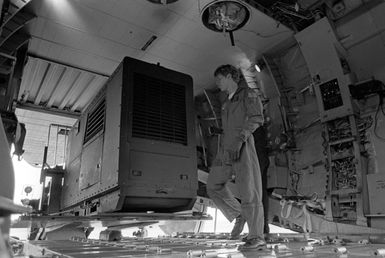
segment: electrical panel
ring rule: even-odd
[[[338,84],[338,81],[339,80],[335,79],[328,82],[324,83],[319,86],[323,105],[323,108],[325,111],[340,107],[343,105],[343,102],[340,88]]]
[[[324,122],[349,115],[354,113],[353,107],[350,95],[349,87],[354,81],[354,75],[349,71],[343,49],[334,32],[334,31],[327,18],[323,18],[304,30],[295,35],[309,70],[311,76],[320,116],[320,120]]]
[[[364,215],[364,209],[366,197],[364,178],[366,175],[366,171],[361,154],[362,145],[366,140],[366,136],[365,132],[369,127],[372,122],[370,117],[363,119],[355,117],[355,115],[347,115],[347,116],[326,122],[324,125],[324,152],[327,156],[326,167],[328,171],[328,182],[327,189],[330,204],[329,211],[329,216],[337,221],[355,223],[358,225],[366,226],[366,218]]]
[[[70,133],[66,166],[67,172],[65,176],[62,197],[62,210],[74,209],[75,213],[86,215],[113,211],[131,212],[149,211],[166,212],[185,210],[191,208],[195,201],[197,190],[197,169],[192,78],[188,75],[167,69],[163,67],[126,57],[91,103]]]
[[[367,121],[360,119],[354,107],[350,93],[349,86],[354,84],[354,76],[350,71],[346,58],[346,54],[334,32],[334,29],[325,17],[304,30],[296,34],[296,38],[309,69],[311,75],[321,123],[323,128],[322,136],[323,140],[323,153],[325,158],[324,165],[328,175],[325,189],[326,203],[326,217],[334,221],[367,226],[367,221],[364,214],[367,207],[367,193],[364,179],[366,175],[365,159],[360,155],[365,137],[365,133]]]
[[[336,77],[333,79],[319,84],[314,86],[317,99],[318,107],[321,121],[324,122],[350,115],[354,113],[354,110],[349,91],[348,84],[349,80],[345,78],[347,80],[342,80],[343,86]]]

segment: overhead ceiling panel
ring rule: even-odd
[[[77,116],[84,110],[86,106],[98,92],[106,81],[108,77],[71,67],[38,58],[29,57],[24,70],[18,98],[18,106],[20,107],[37,109]]]
[[[275,45],[292,36],[292,32],[286,27],[254,8],[250,6],[251,18],[242,31],[234,32],[236,46],[232,47],[228,35],[207,30],[201,22],[200,9],[205,1],[194,1],[182,0],[165,6],[151,3],[143,0],[120,1],[116,0],[64,0],[58,1],[44,0],[34,2],[37,19],[28,27],[32,37],[29,52],[37,56],[58,61],[99,73],[110,75],[125,56],[136,58],[157,63],[169,68],[192,75],[194,80],[194,88],[197,93],[203,88],[213,84],[212,72],[218,66],[224,63],[230,63],[237,65],[239,55],[247,56],[253,61],[256,57]],[[140,49],[154,34],[157,38],[144,52]]]

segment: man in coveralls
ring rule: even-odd
[[[220,147],[216,158],[209,174],[207,185],[207,191],[209,196],[230,222],[236,219],[235,225],[230,235],[234,239],[238,238],[246,221],[248,223],[249,231],[245,244],[239,248],[244,250],[251,249],[262,249],[265,245],[263,232],[264,222],[264,218],[262,200],[262,189],[261,174],[254,144],[254,139],[252,134],[257,128],[263,124],[263,107],[257,92],[253,89],[246,87],[239,87],[240,75],[237,69],[231,65],[222,65],[216,69],[214,73],[216,84],[220,90],[228,93],[228,98],[224,103],[221,110],[222,126],[223,133],[220,138]],[[241,205],[237,200],[226,185],[233,175],[235,175],[235,182],[240,194]]]

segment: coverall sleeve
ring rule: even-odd
[[[263,125],[264,120],[263,113],[263,106],[260,98],[257,92],[253,89],[249,88],[247,92],[247,95],[244,100],[245,104],[246,112],[246,119],[242,127],[240,134],[240,138],[244,141],[246,141],[251,134],[260,126]]]

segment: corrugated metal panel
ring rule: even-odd
[[[62,111],[68,111],[68,113],[81,113],[101,88],[108,78],[104,76],[83,70],[59,64],[49,61],[33,57],[29,57],[25,66],[18,98],[19,105],[29,104],[27,106],[35,106],[38,108]]]
[[[66,127],[73,126],[76,120],[76,119],[55,115],[32,111],[28,110],[16,109],[16,114],[20,123],[25,123],[27,131],[23,149],[25,150],[23,157],[29,164],[36,166],[41,166],[43,159],[44,149],[45,145],[49,147],[47,161],[50,166],[57,164],[62,164],[65,156],[65,144],[66,137],[60,133],[60,130]],[[50,126],[54,124],[62,126],[51,126],[51,131],[49,134]],[[50,139],[47,138],[50,133]]]

